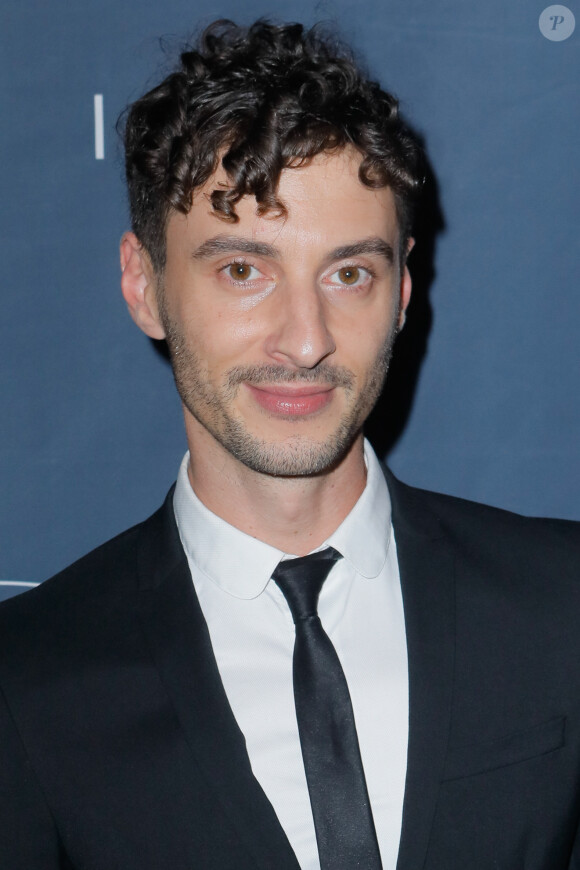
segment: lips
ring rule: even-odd
[[[278,416],[294,417],[299,416],[306,416],[320,411],[331,402],[335,388],[318,385],[308,385],[298,386],[280,385],[256,386],[245,384],[252,396],[263,409]]]

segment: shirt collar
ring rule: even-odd
[[[199,499],[192,488],[187,473],[190,453],[186,453],[179,470],[174,497],[174,509],[181,540],[188,559],[205,575],[225,592],[237,598],[250,599],[259,596],[267,585],[276,566],[287,554],[243,532],[225,521],[209,510]],[[391,506],[387,485],[378,460],[370,444],[365,439],[364,450],[367,473],[366,487],[353,508],[341,524],[321,547],[332,546],[363,576],[369,578],[378,576],[386,560],[390,537]]]
[[[385,564],[390,541],[391,505],[387,483],[375,453],[369,442],[365,438],[364,447],[364,455],[367,468],[367,479],[365,488],[357,502],[338,528],[328,538],[323,546],[333,546],[353,567],[358,573],[367,578],[377,577]]]

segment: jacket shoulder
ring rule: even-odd
[[[164,503],[152,516],[102,544],[35,588],[14,597],[0,604],[0,636],[17,635],[21,630],[25,635],[31,628],[33,632],[50,623],[60,624],[66,614],[79,613],[92,607],[98,599],[125,597],[137,591],[142,582],[143,551],[152,548],[157,549],[176,535],[172,506],[172,489]]]
[[[466,548],[483,554],[488,551],[511,558],[525,554],[526,561],[539,554],[544,561],[555,560],[558,565],[565,561],[580,574],[580,522],[553,518],[524,516],[507,510],[454,496],[413,487],[398,480],[387,468],[386,475],[393,506],[393,522],[403,528],[413,527],[433,537],[442,535],[453,541],[459,549]]]

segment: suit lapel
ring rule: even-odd
[[[399,482],[387,471],[404,604],[409,670],[409,742],[402,828],[397,870],[418,870],[424,866],[446,752],[450,724],[455,650],[454,569],[454,555],[436,519],[424,505],[419,493]]]
[[[212,649],[208,631],[195,592],[173,515],[172,491],[166,503],[144,528],[140,550],[140,611],[143,628],[163,682],[175,709],[187,741],[208,787],[220,804],[257,867],[267,870],[300,870],[293,851],[271,805],[252,772],[243,737],[228,703]]]

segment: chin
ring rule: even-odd
[[[342,431],[335,433],[326,440],[317,440],[301,435],[293,435],[281,441],[269,441],[252,435],[238,425],[231,425],[222,437],[218,439],[224,448],[241,463],[253,471],[266,475],[280,477],[308,477],[327,473],[337,466],[348,451],[356,435]]]

